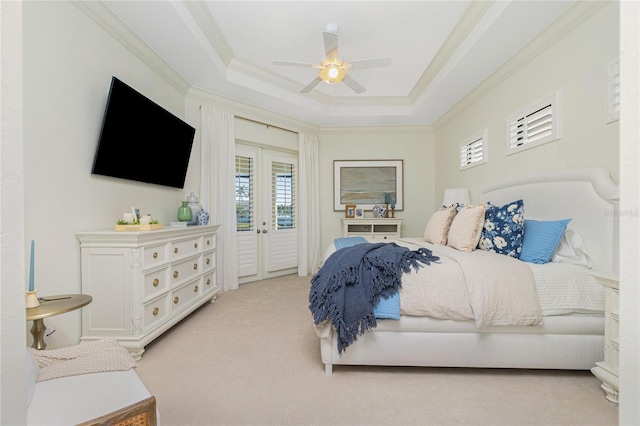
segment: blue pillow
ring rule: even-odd
[[[543,264],[549,262],[559,244],[568,224],[572,219],[563,219],[565,220],[547,221],[525,220],[525,231],[520,260],[538,264]]]
[[[485,221],[480,241],[478,247],[481,249],[516,258],[520,257],[524,232],[524,205],[523,200],[518,200],[501,206],[496,206],[489,203],[485,215]]]

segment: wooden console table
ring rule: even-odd
[[[365,218],[361,219],[343,218],[342,220],[343,230],[342,237],[360,236],[375,240],[390,240],[399,239],[401,235],[402,219],[394,218]]]
[[[33,337],[33,341],[32,348],[39,350],[43,350],[47,347],[44,338],[46,327],[44,323],[44,318],[50,317],[72,311],[80,308],[88,304],[92,301],[92,296],[81,294],[66,294],[64,295],[56,295],[39,298],[40,305],[36,307],[26,309],[26,319],[34,321],[30,332]]]

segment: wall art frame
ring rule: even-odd
[[[389,193],[388,198],[395,204],[395,211],[403,211],[403,160],[334,160],[334,211],[344,211],[346,206],[356,204],[364,210],[372,210],[375,205],[385,204],[385,195]]]

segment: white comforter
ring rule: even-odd
[[[403,275],[400,296],[402,315],[426,316],[438,319],[473,320],[478,328],[499,325],[539,325],[543,316],[573,314],[602,315],[604,300],[603,289],[585,268],[573,265],[552,263],[541,265],[535,265],[501,255],[479,250],[469,253],[461,252],[449,247],[426,243],[419,238],[404,238],[395,242],[414,251],[420,246],[428,248],[441,258],[441,263],[421,267],[418,272],[412,271]],[[335,249],[332,244],[324,255],[326,259]]]
[[[533,273],[525,263],[509,257],[479,250],[469,253],[461,252],[450,247],[435,245],[423,242],[412,242],[401,240],[396,243],[415,250],[418,244],[432,250],[434,254],[440,257],[440,262],[403,275],[402,288],[400,293],[401,307],[401,315],[427,316],[441,319],[474,320],[478,328],[500,325],[536,325],[541,323],[541,313]]]

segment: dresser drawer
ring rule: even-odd
[[[143,252],[143,269],[147,269],[153,267],[166,261],[169,248],[169,243],[164,244],[160,244],[146,247],[144,247]]]
[[[214,234],[210,234],[203,236],[203,251],[216,248],[216,235]]]
[[[200,286],[200,280],[197,280],[186,285],[172,292],[171,299],[172,312],[175,312],[181,309],[195,299],[200,295],[202,290]]]
[[[218,288],[217,286],[216,277],[215,273],[211,273],[204,276],[203,279],[202,289],[204,293],[210,292],[217,289]]]
[[[168,306],[168,295],[165,296],[144,304],[144,328],[145,332],[152,328],[170,315],[170,310]]]
[[[202,252],[201,237],[195,238],[174,242],[171,245],[171,258],[176,259]]]
[[[191,279],[201,272],[201,257],[197,257],[193,257],[187,260],[172,265],[170,274],[171,276],[171,286],[174,287],[179,284]]]
[[[166,290],[168,290],[170,281],[169,278],[169,267],[167,267],[144,274],[144,298],[147,299]]]
[[[216,268],[216,252],[208,252],[203,255],[203,270],[205,271],[209,271]]]

